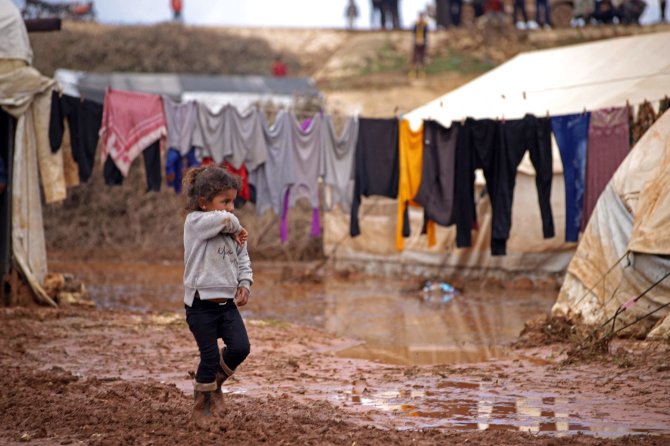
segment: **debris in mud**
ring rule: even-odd
[[[63,305],[78,305],[94,307],[94,303],[90,298],[83,283],[72,274],[49,273],[44,280],[44,291],[57,303]]]
[[[568,357],[562,362],[565,364],[572,364],[577,362],[591,360],[609,354],[612,337],[608,335],[598,339],[594,335],[573,346],[567,353]]]
[[[517,348],[526,348],[542,346],[563,342],[579,342],[580,338],[576,324],[564,317],[556,317],[547,315],[543,315],[526,322],[518,340],[512,345]]]

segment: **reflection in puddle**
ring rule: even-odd
[[[584,414],[573,413],[570,408],[579,407],[586,411],[598,406],[610,404],[612,402],[593,398],[583,399],[531,394],[501,396],[487,390],[484,384],[469,382],[450,381],[440,383],[437,391],[420,391],[410,390],[375,392],[362,395],[347,393],[339,399],[352,404],[371,407],[412,419],[413,427],[429,428],[427,427],[466,430],[513,430],[536,434],[549,433],[554,436],[571,435],[578,432],[593,435],[612,437],[628,434],[645,433],[670,433],[670,427],[656,424],[648,420],[615,420],[601,418],[602,413]]]
[[[246,318],[280,320],[323,328],[338,336],[362,340],[361,344],[340,352],[340,356],[374,360],[395,364],[432,364],[478,362],[506,355],[505,345],[516,339],[526,320],[548,311],[556,298],[553,291],[489,291],[470,289],[448,301],[425,299],[416,280],[360,276],[345,278],[336,275],[326,276],[321,283],[306,283],[289,280],[300,267],[258,262],[254,264],[256,280],[250,302],[242,311]],[[76,271],[78,276],[86,285],[94,301],[101,308],[119,308],[137,311],[183,311],[182,273],[184,267],[178,262],[161,264],[109,262],[55,262],[50,264],[54,271]]]

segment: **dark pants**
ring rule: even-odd
[[[226,345],[224,357],[224,362],[230,369],[235,370],[246,358],[250,351],[250,344],[244,323],[237,307],[230,299],[226,305],[196,299],[191,307],[185,306],[186,312],[186,320],[199,348],[200,354],[200,362],[195,378],[198,383],[210,383],[215,381],[215,377],[219,364],[219,353],[217,341],[220,337]]]
[[[450,21],[452,26],[457,27],[461,25],[462,8],[462,4],[463,4],[462,0],[449,0]]]
[[[536,22],[540,25],[547,25],[552,26],[551,17],[551,10],[549,5],[548,0],[536,0]],[[544,14],[541,14],[540,9],[543,9]]]
[[[519,11],[520,12],[523,20],[523,22],[528,22],[528,18],[525,5],[525,0],[515,0],[514,3],[513,16],[513,20],[514,22],[521,21],[517,18],[518,16]]]

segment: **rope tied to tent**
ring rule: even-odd
[[[615,267],[618,266],[621,261],[625,258],[627,258],[630,253],[631,252],[627,250],[604,274],[597,280],[595,284],[588,289],[575,303],[574,306],[579,305],[587,295],[592,294],[593,290],[605,279],[610,272],[614,270]],[[630,267],[630,260],[628,265]]]
[[[612,317],[602,324],[598,329],[605,327],[611,320],[612,326],[610,333],[611,336],[622,330],[620,329],[615,332],[615,327],[616,321],[619,315],[635,305],[638,301],[650,291],[657,286],[670,275],[670,271],[665,274],[639,295],[630,299],[624,303],[619,306]],[[649,315],[654,313],[652,311]]]
[[[606,346],[613,337],[622,331],[643,320],[664,308],[670,305],[670,301],[661,305],[657,308],[637,318],[633,321],[614,331],[617,317],[622,313],[634,306],[639,300],[666,279],[670,275],[669,271],[651,285],[640,294],[630,299],[618,307],[614,315],[604,322],[598,327],[593,330],[583,341],[568,353],[569,356],[578,354],[586,350],[590,347],[602,348],[603,344]],[[607,326],[612,321],[612,327],[609,333],[601,338],[596,338],[596,334],[602,329]]]

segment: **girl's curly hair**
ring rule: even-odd
[[[190,169],[186,174],[182,183],[186,191],[186,200],[185,209],[186,213],[200,210],[199,199],[203,198],[207,201],[211,200],[217,195],[227,190],[233,189],[239,192],[241,183],[239,177],[230,173],[222,167],[216,166],[202,166]]]

